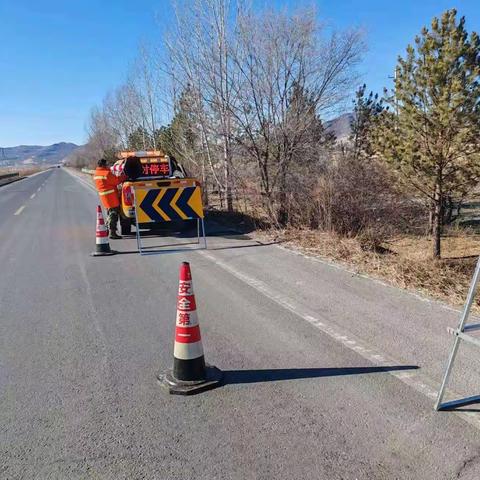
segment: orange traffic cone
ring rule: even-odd
[[[108,235],[108,230],[105,224],[101,207],[99,204],[97,207],[96,236],[96,251],[91,253],[91,256],[106,256],[115,254],[116,252],[110,249]]]
[[[219,369],[213,366],[206,366],[204,356],[199,324],[196,310],[196,306],[189,263],[183,262],[180,268],[176,321],[173,370],[169,370],[165,373],[158,375],[158,379],[168,390],[170,394],[189,395],[214,388],[220,385],[222,373]]]

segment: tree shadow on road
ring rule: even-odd
[[[302,379],[325,377],[379,373],[394,371],[414,370],[420,367],[408,365],[406,366],[383,366],[361,367],[320,368],[305,368],[283,369],[245,370],[236,370],[224,371],[224,385],[238,384],[257,383],[276,381]]]

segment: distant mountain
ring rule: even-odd
[[[350,124],[353,119],[353,113],[346,113],[331,120],[325,122],[325,127],[327,132],[334,133],[337,140],[339,141],[343,141],[347,140],[351,132],[351,128]]]
[[[63,159],[80,147],[73,143],[61,142],[46,146],[32,146],[22,145],[14,147],[8,147],[4,148],[0,147],[0,166],[29,165],[48,165],[61,163]]]

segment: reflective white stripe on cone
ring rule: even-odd
[[[164,374],[157,376],[163,385],[167,387],[170,393],[187,395],[214,388],[220,384],[222,372],[216,368],[205,365],[204,355],[197,313],[190,268],[188,262],[183,262],[180,268],[180,275],[178,292],[174,350],[174,360],[173,371],[168,371]]]
[[[195,359],[203,356],[204,355],[197,313],[196,310],[181,310],[182,306],[180,298],[186,298],[179,295],[179,299],[177,302],[176,327],[174,350],[174,357],[178,359],[187,360]]]

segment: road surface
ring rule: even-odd
[[[146,256],[136,254],[135,238],[112,241],[111,246],[124,254],[93,259],[96,195],[85,183],[63,169],[54,169],[0,189],[0,479],[9,479],[393,479],[480,479],[480,415],[471,406],[469,412],[433,412],[433,404],[451,342],[445,328],[457,324],[458,313],[443,306],[274,245],[266,245],[209,223],[209,250]],[[191,263],[206,360],[225,371],[225,386],[193,397],[170,396],[156,383],[156,374],[172,365],[175,301],[179,263],[185,259]],[[478,351],[463,345],[451,387],[459,395],[479,394],[480,366]],[[165,236],[146,240],[149,246],[174,243],[177,239]]]

